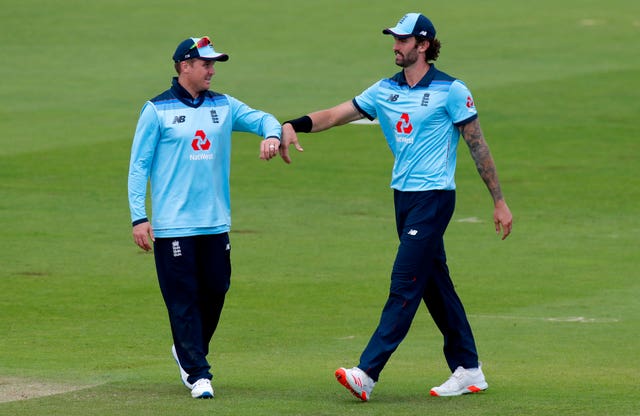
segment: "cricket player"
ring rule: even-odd
[[[153,250],[160,289],[167,308],[173,341],[172,352],[178,365],[183,383],[189,388],[193,398],[213,398],[214,392],[211,382],[212,376],[207,358],[209,345],[218,323],[229,286],[231,272],[229,231],[231,226],[229,181],[232,131],[251,132],[264,138],[260,145],[260,158],[267,161],[277,155],[281,136],[281,126],[274,116],[252,108],[229,95],[210,91],[211,80],[215,73],[214,64],[229,60],[228,54],[216,52],[208,37],[194,38],[180,42],[173,55],[174,66],[177,73],[170,88],[144,104],[136,128],[132,146],[128,179],[128,196],[135,243],[145,251]],[[146,208],[147,182],[151,188],[152,219],[150,223]]]
[[[392,172],[391,187],[394,191],[395,214],[399,244],[391,275],[390,291],[377,328],[360,357],[359,365],[352,368],[339,368],[335,373],[337,380],[361,400],[367,401],[387,361],[405,337],[420,304],[424,302],[444,338],[444,355],[452,374],[443,384],[430,389],[431,396],[454,396],[482,391],[488,388],[478,357],[475,341],[464,309],[449,275],[444,247],[443,236],[454,211],[456,154],[460,134],[465,139],[478,171],[493,198],[495,231],[505,239],[512,230],[512,215],[503,197],[495,165],[481,129],[473,97],[464,82],[437,69],[433,63],[439,55],[440,45],[433,22],[420,13],[407,13],[394,27],[385,29],[383,33],[392,36],[395,62],[402,70],[391,77],[380,80],[350,101],[284,123],[281,155],[288,157],[288,147],[293,144],[298,151],[302,150],[295,132],[319,132],[363,118],[378,119],[386,141],[395,158]]]

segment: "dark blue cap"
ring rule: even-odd
[[[432,22],[425,16],[419,13],[408,13],[401,18],[395,27],[385,29],[381,32],[384,34],[389,34],[401,39],[416,36],[422,36],[433,40],[436,36],[436,31]]]
[[[216,52],[208,36],[206,36],[199,38],[188,38],[179,44],[173,56],[174,62],[179,62],[195,58],[206,60],[223,61],[227,61],[230,57],[226,54]]]

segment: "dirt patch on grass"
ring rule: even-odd
[[[13,377],[6,377],[0,376],[0,403],[21,400],[25,400],[40,397],[58,394],[84,389],[91,386],[81,386],[61,383],[45,382],[36,380]]]

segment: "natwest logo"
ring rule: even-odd
[[[410,134],[412,132],[413,128],[408,114],[407,113],[403,113],[400,118],[400,119],[396,124],[396,129],[398,133]]]
[[[473,99],[471,96],[468,96],[466,100],[466,107],[470,109],[475,106]]]
[[[211,143],[203,130],[197,130],[195,134],[195,138],[193,139],[191,144],[194,151],[205,151],[210,149]]]

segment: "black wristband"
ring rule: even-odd
[[[311,118],[307,115],[306,115],[299,118],[292,120],[285,121],[283,124],[289,123],[293,127],[294,131],[299,132],[310,133],[312,129],[313,125]]]

